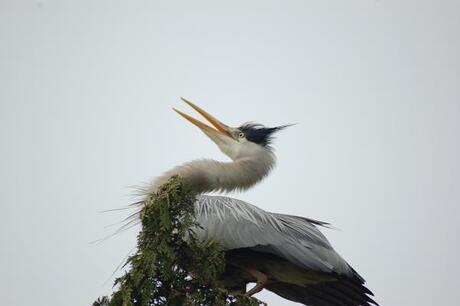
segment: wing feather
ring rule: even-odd
[[[335,251],[325,237],[315,225],[326,225],[326,223],[301,217],[271,213],[265,211],[257,207],[240,200],[221,196],[199,195],[197,199],[196,210],[196,218],[201,227],[196,230],[198,237],[204,240],[213,239],[222,244],[225,249],[253,248],[257,250],[274,254],[283,258],[299,266],[316,271],[332,272],[353,277],[354,272],[341,256]]]

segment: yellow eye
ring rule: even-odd
[[[242,132],[239,133],[239,138],[244,138],[245,136],[246,135]]]

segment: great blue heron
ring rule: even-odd
[[[352,306],[378,304],[369,297],[373,295],[364,285],[364,280],[333,248],[317,227],[328,223],[302,217],[268,212],[245,202],[229,197],[204,195],[205,192],[243,190],[249,188],[267,176],[275,164],[275,157],[271,145],[273,134],[287,126],[267,128],[259,124],[245,124],[235,128],[227,126],[191,102],[181,98],[212,124],[212,127],[176,109],[176,112],[201,129],[232,161],[224,162],[207,159],[194,160],[173,168],[154,180],[147,190],[148,194],[155,191],[171,177],[177,174],[199,194],[196,204],[196,218],[201,227],[195,230],[200,239],[214,239],[224,247],[226,254],[226,268],[222,280],[227,288],[245,291],[246,284],[252,282],[257,284],[246,293],[251,296],[265,288],[289,300],[312,306]]]

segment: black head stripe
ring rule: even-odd
[[[265,147],[269,146],[273,139],[273,134],[278,131],[287,127],[287,125],[283,126],[269,128],[264,126],[260,124],[246,124],[239,127],[239,128],[245,135],[247,140],[256,143]]]

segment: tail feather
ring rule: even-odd
[[[322,290],[326,293],[330,295],[332,295],[340,299],[344,304],[345,305],[354,305],[358,304],[362,302],[362,299],[353,294],[353,295],[348,294],[347,292],[342,290],[338,289],[331,285],[332,286],[323,286]]]
[[[369,296],[373,296],[372,292],[369,291],[359,279],[342,276],[337,276],[337,280],[302,286],[285,283],[277,282],[267,285],[266,289],[292,301],[299,302],[311,306],[360,306],[379,305]]]
[[[360,292],[358,292],[345,285],[340,282],[336,282],[334,283],[330,283],[329,286],[331,288],[342,293],[342,295],[353,301],[349,304],[352,305],[360,305],[364,303],[372,302],[372,298],[371,300],[367,295]]]

